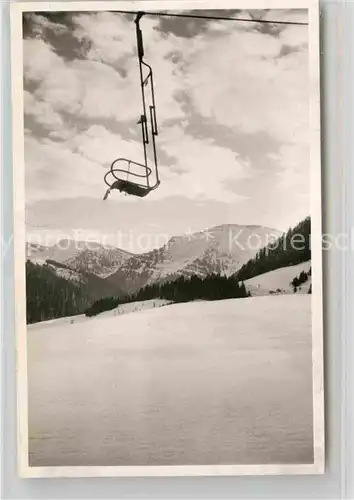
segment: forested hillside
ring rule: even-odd
[[[82,313],[90,304],[90,300],[84,289],[79,285],[58,276],[47,266],[43,266],[27,261],[26,266],[26,283],[27,305],[27,323],[32,323],[49,319],[75,315]]]
[[[244,281],[267,272],[280,268],[298,264],[311,260],[311,247],[310,243],[311,231],[311,222],[310,217],[307,217],[296,226],[280,237],[276,241],[260,250],[255,257],[242,266],[235,276],[239,281]]]

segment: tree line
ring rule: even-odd
[[[195,275],[190,277],[186,277],[182,276],[175,280],[170,282],[153,284],[145,286],[136,293],[125,297],[115,297],[103,298],[93,303],[84,313],[88,316],[94,316],[104,311],[111,310],[124,303],[149,300],[154,299],[164,299],[176,303],[188,302],[195,300],[216,300],[247,297],[251,295],[247,290],[243,282],[239,283],[235,277],[227,277],[217,274],[213,274],[202,278]]]

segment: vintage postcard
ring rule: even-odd
[[[319,9],[316,1],[246,1],[163,1],[18,3],[11,6],[13,121],[14,223],[18,369],[18,437],[19,473],[22,477],[321,474],[324,469],[321,188],[319,86]]]

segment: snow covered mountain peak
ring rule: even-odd
[[[133,256],[124,263],[117,272],[109,277],[110,280],[129,292],[134,292],[144,285],[156,282],[161,282],[175,279],[180,276],[189,276],[193,275],[206,276],[215,273],[220,273],[229,276],[238,270],[243,264],[256,255],[259,250],[281,234],[278,230],[258,226],[247,226],[227,224],[196,232],[192,232],[171,238],[165,245],[158,249],[142,254]]]
[[[66,239],[61,239],[56,244],[49,246],[38,245],[31,243],[26,243],[26,250],[27,258],[34,263],[42,263],[48,260],[57,262],[65,265],[73,270],[81,272],[87,272],[103,278],[116,271],[125,261],[133,255],[128,252],[108,245],[102,245],[101,243],[92,241],[89,242]]]

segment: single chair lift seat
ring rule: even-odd
[[[103,178],[108,187],[103,200],[107,199],[110,191],[116,189],[129,195],[140,197],[144,197],[157,188],[160,184],[157,161],[155,138],[158,134],[157,127],[153,75],[151,66],[144,61],[144,53],[142,33],[140,26],[140,20],[144,13],[139,12],[135,20],[136,26],[137,45],[140,74],[140,85],[142,93],[142,100],[143,110],[138,122],[141,126],[144,158],[144,164],[135,162],[125,158],[119,158],[113,161],[109,170]],[[148,165],[147,146],[152,143],[153,163],[152,169]],[[145,88],[150,87],[151,97],[151,105],[147,106],[146,101]],[[151,140],[149,137],[149,131],[148,122],[150,126]],[[149,109],[149,122],[148,120],[147,109]],[[149,70],[146,75],[146,68]]]
[[[120,186],[117,188],[121,191],[125,192],[126,194],[141,197],[145,197],[151,190],[146,186],[135,183],[128,180],[119,180]]]
[[[106,184],[109,186],[104,197],[104,201],[106,199],[111,191],[115,189],[126,194],[143,198],[159,186],[160,182],[158,179],[153,186],[148,184],[148,179],[152,172],[152,171],[149,167],[145,167],[145,165],[128,160],[124,158],[119,158],[112,163],[111,168],[106,174],[104,179]],[[146,185],[141,183],[128,180],[128,176],[132,176],[142,178],[146,181]],[[132,164],[143,169],[146,173],[142,174],[138,174],[137,172],[131,172],[131,166]],[[127,169],[121,168],[116,168],[115,165],[120,162],[124,162],[128,163]],[[111,176],[115,179],[112,184],[106,179]],[[122,175],[125,175],[127,178],[123,180]]]

